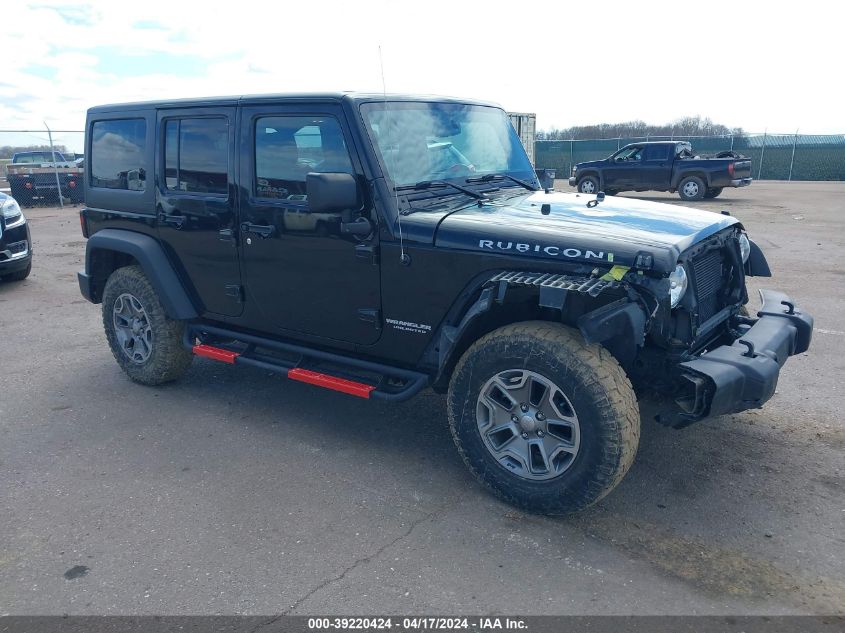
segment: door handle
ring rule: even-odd
[[[360,216],[356,221],[347,223],[342,222],[340,225],[340,229],[341,233],[359,236],[369,236],[373,231],[373,227],[370,221]]]
[[[185,216],[180,215],[160,214],[159,217],[159,222],[174,225],[177,230],[181,228],[185,220]]]
[[[275,226],[269,225],[258,225],[250,223],[242,223],[240,228],[243,233],[253,233],[264,239],[268,238],[274,235],[275,231]]]

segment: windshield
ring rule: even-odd
[[[363,103],[361,111],[384,170],[394,186],[411,185],[422,182],[447,179],[461,179],[503,172],[535,183],[536,176],[517,135],[505,113],[499,108],[459,104],[405,102]]]

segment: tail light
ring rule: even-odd
[[[733,163],[729,163],[728,168],[728,172],[731,177],[733,177],[735,173],[735,164]]]
[[[87,239],[89,237],[87,223],[84,214],[84,210],[81,210],[79,213],[80,224],[82,236]]]

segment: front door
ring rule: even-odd
[[[624,149],[619,152],[610,160],[610,164],[605,168],[603,176],[603,187],[610,190],[615,189],[624,189],[632,186],[639,181],[642,152],[642,147],[633,146]]]
[[[247,302],[254,302],[257,311],[251,312],[255,325],[271,323],[283,334],[301,334],[361,344],[373,344],[381,334],[380,282],[375,229],[372,236],[352,236],[341,231],[341,224],[363,215],[376,226],[377,220],[368,195],[363,191],[363,207],[340,213],[310,213],[306,190],[306,175],[310,172],[349,172],[363,183],[361,165],[351,147],[342,110],[333,104],[319,104],[308,110],[300,106],[253,106],[242,108],[240,129],[241,170],[240,175],[241,213],[239,238],[244,270]]]
[[[243,308],[239,264],[235,237],[236,219],[234,177],[235,108],[193,108],[181,110],[160,110],[158,119],[157,196],[157,219],[159,235],[186,288],[190,288],[202,307],[202,312],[230,316],[239,316]]]

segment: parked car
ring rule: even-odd
[[[762,308],[755,318],[745,314],[747,276],[771,276],[765,257],[735,217],[650,202],[540,190],[533,168],[504,110],[477,101],[344,93],[332,95],[283,95],[102,106],[88,110],[86,129],[86,206],[81,213],[83,235],[88,238],[84,271],[78,274],[82,295],[101,306],[106,338],[119,367],[135,382],[155,386],[181,377],[196,356],[275,372],[287,378],[366,399],[405,401],[427,386],[446,394],[450,430],[463,459],[477,478],[508,502],[530,510],[555,514],[575,511],[599,500],[619,483],[635,457],[639,435],[638,396],[655,392],[666,398],[659,420],[676,428],[713,416],[762,406],[773,395],[782,364],[809,347],[814,321],[781,291],[762,290]]]
[[[661,141],[655,142],[628,144],[604,160],[577,163],[573,168],[568,183],[582,193],[594,194],[601,190],[610,195],[625,191],[647,191],[651,190],[677,192],[682,199],[690,201],[719,197],[725,187],[743,187],[752,184],[750,159],[732,156],[723,158],[702,158],[695,156],[689,142]]]
[[[59,152],[40,151],[15,152],[10,163],[5,166],[11,193],[22,206],[32,206],[38,200],[57,203],[59,192],[74,203],[81,203],[83,199],[83,181],[84,167],[82,161],[78,162],[74,159],[69,159]]]
[[[31,272],[32,260],[32,249],[30,233],[26,218],[17,202],[13,197],[0,192],[0,248],[0,278],[6,281],[20,281],[26,278]]]

